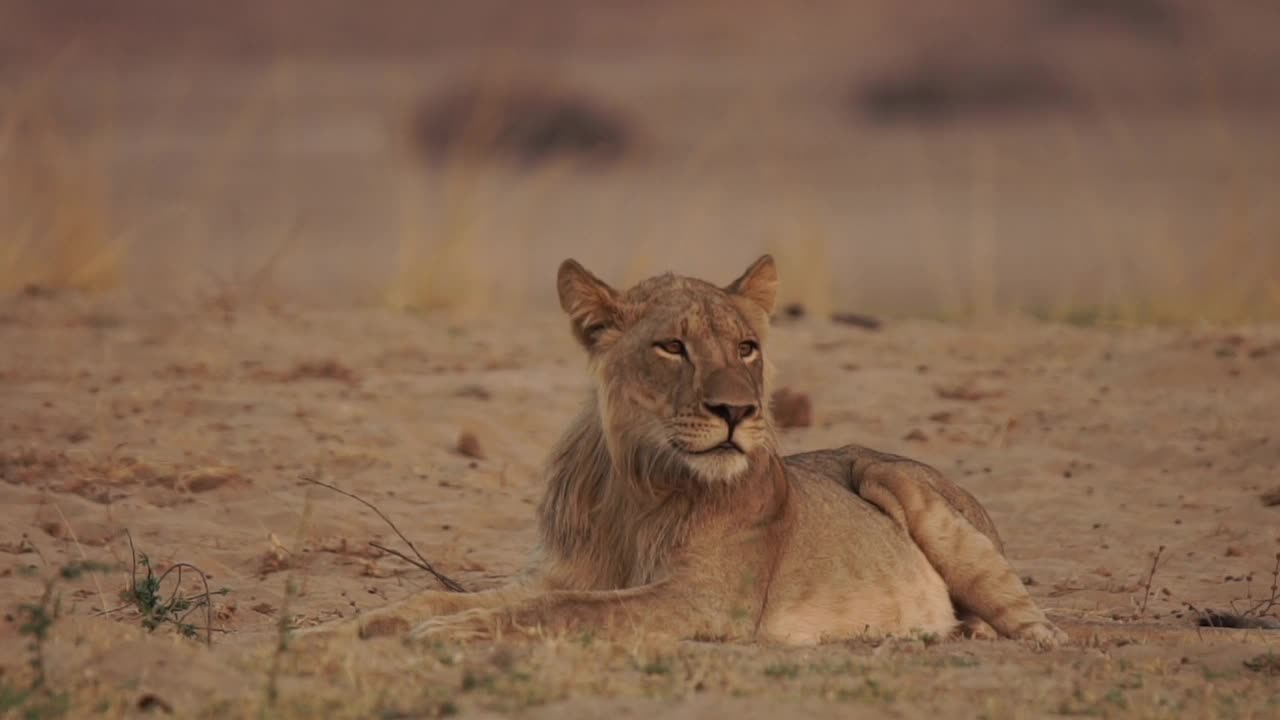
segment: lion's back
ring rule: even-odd
[[[830,481],[852,492],[857,492],[851,485],[853,465],[860,459],[872,457],[878,461],[899,462],[916,462],[909,459],[857,445],[847,445],[838,448],[819,450],[790,455],[782,458],[786,466]],[[994,523],[982,505],[974,496],[942,474],[935,472],[931,478],[932,485],[952,509],[965,518],[977,529],[991,540],[1003,554],[1003,542]]]

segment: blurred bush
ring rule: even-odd
[[[461,83],[426,102],[415,115],[412,131],[414,142],[431,162],[455,161],[508,163],[526,167],[561,160],[600,165],[617,162],[630,150],[634,142],[634,129],[618,111],[580,91],[571,90],[559,84],[525,79],[494,83],[476,82]]]

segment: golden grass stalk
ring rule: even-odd
[[[28,288],[59,290],[102,291],[119,286],[125,246],[115,224],[101,145],[95,143],[71,141],[51,116],[18,106],[0,124],[0,260],[0,294],[10,294]]]

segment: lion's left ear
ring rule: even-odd
[[[749,299],[763,309],[767,315],[772,315],[776,299],[778,284],[778,274],[774,260],[771,255],[765,254],[758,259],[737,279],[724,289],[728,292]]]

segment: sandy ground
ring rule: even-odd
[[[771,343],[780,383],[813,396],[815,424],[781,436],[789,452],[855,441],[923,459],[951,473],[988,505],[1030,590],[1075,642],[1046,654],[1006,641],[852,643],[797,650],[708,644],[622,647],[589,637],[525,639],[481,646],[413,648],[388,639],[306,652],[274,653],[280,620],[305,626],[373,609],[434,582],[421,571],[368,545],[406,549],[372,511],[302,479],[316,477],[366,498],[393,519],[437,567],[473,590],[493,586],[520,567],[532,543],[543,456],[584,395],[584,361],[556,313],[461,321],[373,310],[329,311],[255,307],[232,313],[63,296],[24,297],[0,304],[0,607],[0,686],[9,692],[29,682],[28,652],[17,632],[18,604],[35,600],[56,568],[85,557],[116,564],[112,571],[62,583],[62,614],[44,651],[51,686],[70,693],[74,714],[127,715],[170,706],[179,716],[227,717],[252,714],[405,717],[513,712],[529,717],[841,716],[856,708],[870,716],[1034,717],[1073,713],[1144,717],[1275,717],[1280,711],[1280,684],[1256,659],[1280,650],[1280,632],[1196,629],[1188,608],[1247,609],[1270,594],[1280,546],[1280,509],[1261,500],[1280,480],[1280,328],[1109,330],[1037,324],[974,327],[908,321],[871,332],[814,319],[780,322]],[[212,651],[165,628],[147,634],[133,609],[115,610],[128,583],[128,530],[158,570],[183,560],[201,568],[217,590]],[[474,432],[483,458],[466,457],[455,450],[461,431]],[[181,592],[196,591],[187,572]]]
[[[1197,609],[1273,614],[1280,538],[1280,481],[1280,325],[1211,330],[1188,320],[1279,317],[1280,142],[1275,8],[1139,2],[805,3],[547,3],[386,1],[375,9],[335,0],[232,1],[217,7],[125,0],[91,11],[70,0],[8,0],[0,15],[0,442],[0,712],[50,718],[61,701],[69,718],[170,712],[179,717],[602,717],[955,716],[1280,717],[1280,632],[1196,628]],[[812,318],[779,323],[771,350],[785,385],[813,397],[814,425],[782,433],[788,451],[856,442],[917,457],[952,474],[987,504],[1032,592],[1074,641],[1046,654],[1004,641],[845,643],[804,650],[696,643],[622,646],[585,635],[424,649],[384,640],[279,651],[280,626],[308,626],[372,609],[435,583],[419,569],[370,545],[407,549],[371,509],[304,479],[329,482],[378,506],[442,570],[472,590],[493,586],[521,567],[532,542],[543,458],[585,393],[584,362],[555,306],[551,277],[566,255],[619,283],[671,268],[724,281],[766,249],[779,255],[785,302],[806,302]],[[476,170],[428,164],[404,135],[423,102],[479,72],[550,79],[618,111],[637,132],[635,152],[607,172]],[[850,95],[868,81],[927,59],[986,68],[1048,66],[1079,94],[1067,113],[881,127],[855,112]],[[119,596],[130,585],[130,538],[160,573],[182,561],[202,569],[214,591],[211,651],[167,625],[151,633]],[[38,654],[18,628],[59,568],[88,559],[112,564],[112,570],[57,583],[61,614]],[[60,288],[101,250],[127,298],[7,293],[31,282]],[[1036,316],[1094,325],[1115,305],[1121,320],[1183,319],[1182,329],[1111,329],[1025,322],[964,325],[892,318]],[[79,240],[30,272],[15,247],[60,233]],[[891,319],[878,333],[816,320],[829,309],[872,310]],[[423,294],[406,305],[455,308],[454,316],[367,309],[396,301],[397,279]],[[1107,11],[1173,8],[1154,36]],[[22,698],[40,656],[53,698]],[[474,433],[482,458],[457,452],[461,432]],[[1069,5],[1095,15],[1067,23],[1050,12]],[[189,570],[177,594],[197,596]],[[203,607],[186,618],[204,632]]]

